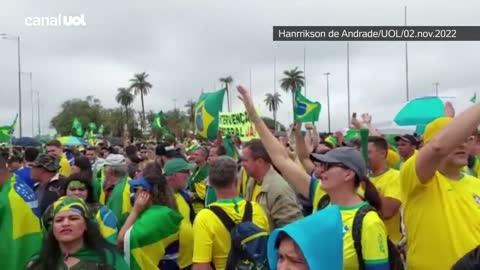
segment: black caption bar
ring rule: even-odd
[[[480,26],[273,26],[273,41],[480,41]]]

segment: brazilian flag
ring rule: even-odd
[[[217,137],[217,133],[219,121],[219,112],[221,112],[223,108],[223,101],[225,93],[225,89],[222,89],[215,92],[201,94],[195,108],[195,128],[198,133],[201,137],[206,139],[213,140]]]
[[[165,257],[173,257],[178,256],[178,249],[175,255],[166,251],[170,249],[172,245],[178,245],[179,233],[180,226],[183,216],[176,211],[166,206],[158,205],[151,205],[138,217],[134,224],[127,232],[124,239],[124,249],[125,259],[131,270],[143,270],[158,269],[158,265],[160,260]]]
[[[300,89],[296,89],[294,97],[294,121],[296,122],[309,123],[318,121],[321,109],[321,104],[318,102],[313,102],[308,99],[302,95]]]
[[[96,198],[100,204],[105,206],[112,211],[115,216],[117,223],[117,227],[120,228],[123,226],[127,218],[131,211],[132,207],[132,203],[130,197],[130,189],[129,178],[125,177],[117,184],[115,186],[108,199],[107,199],[103,188],[105,183],[105,179],[103,178],[94,182],[94,191]]]
[[[40,251],[42,243],[42,233],[39,216],[40,212],[37,199],[34,192],[24,182],[20,180],[13,174],[0,188],[0,237],[2,244],[0,251],[0,269],[24,269],[32,256]]]

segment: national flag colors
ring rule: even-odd
[[[225,89],[222,89],[215,92],[201,94],[195,108],[195,128],[199,135],[203,138],[213,140],[217,137],[217,133],[219,121],[219,112],[221,112],[223,108],[223,101],[225,93]]]
[[[307,123],[314,122],[318,121],[321,109],[321,104],[318,102],[313,102],[308,99],[302,95],[300,89],[296,89],[294,96],[294,121],[297,122]]]
[[[476,103],[477,99],[477,96],[475,92],[474,95],[471,97],[470,102],[472,103]]]
[[[95,195],[101,205],[105,205],[107,207],[112,211],[115,216],[117,220],[117,227],[121,228],[125,222],[132,208],[132,204],[130,198],[130,189],[129,178],[125,177],[116,184],[108,199],[104,190],[105,183],[105,179],[103,178],[94,182]]]
[[[78,118],[76,117],[75,117],[72,124],[73,135],[78,137],[82,137],[83,136],[83,132],[82,125]]]
[[[29,186],[12,174],[8,180],[0,187],[0,237],[2,245],[0,249],[0,269],[24,269],[31,258],[41,249],[42,241],[42,232],[39,217],[40,212],[38,206],[38,202],[35,193],[31,190]]]
[[[138,217],[134,224],[127,232],[124,239],[124,249],[125,259],[131,270],[143,270],[158,269],[159,259],[167,257],[174,259],[178,254],[178,250],[171,254],[166,254],[167,247],[178,244],[180,226],[183,216],[176,211],[166,206],[158,205],[151,205]]]
[[[12,138],[12,134],[13,134],[15,130],[16,124],[18,117],[18,113],[11,125],[7,126],[1,126],[0,129],[0,142],[9,142]]]
[[[161,112],[156,114],[155,115],[154,119],[152,123],[152,128],[155,128],[159,130],[162,130],[162,114]]]

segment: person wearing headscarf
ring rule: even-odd
[[[91,220],[91,214],[88,207],[83,200],[77,197],[64,196],[58,199],[53,206],[53,223],[48,232],[40,253],[30,262],[27,268],[28,270],[77,269],[106,269],[127,270],[129,269],[124,260],[114,246],[110,244],[102,237],[98,228]]]

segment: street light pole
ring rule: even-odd
[[[438,91],[439,82],[436,82],[432,84],[435,86],[435,90],[436,96],[437,98],[439,96]]]
[[[330,103],[329,86],[329,75],[331,75],[330,71],[323,74],[326,76],[327,98],[327,104],[328,108],[327,112],[328,116],[328,133],[331,133],[331,126],[330,109]]]
[[[1,37],[5,39],[15,39],[17,42],[17,47],[18,67],[18,79],[19,109],[19,137],[22,137],[22,102],[21,83],[21,68],[20,49],[20,36],[12,36],[2,33],[4,34],[0,34]]]
[[[38,135],[40,138],[41,134],[41,128],[40,111],[40,96],[39,91],[36,91],[37,95],[37,100],[38,110],[37,114],[38,112]]]
[[[32,78],[33,76],[32,72],[21,72],[21,74],[25,75],[29,75],[30,81],[30,93],[31,111],[31,124],[32,138],[34,135],[34,110],[33,93],[33,82]]]

